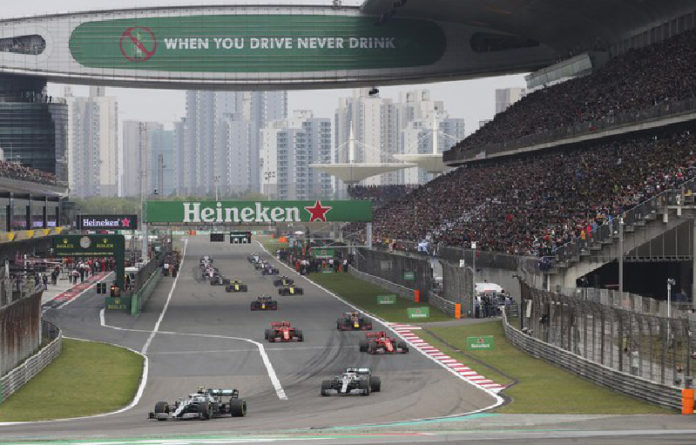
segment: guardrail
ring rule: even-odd
[[[354,267],[349,267],[349,273],[358,278],[384,288],[394,293],[398,296],[406,299],[413,300],[414,290],[391,282],[382,278],[358,270]]]
[[[505,336],[518,348],[535,357],[543,359],[599,384],[622,393],[670,408],[681,409],[681,388],[662,384],[615,370],[572,353],[561,348],[544,342],[525,333],[515,328],[508,323],[507,316],[503,312],[503,324]]]
[[[149,278],[140,289],[132,294],[131,299],[131,315],[136,316],[142,311],[142,307],[147,303],[154,289],[159,282],[162,275],[159,269],[154,269],[151,276]]]
[[[48,344],[0,379],[0,404],[4,401],[40,372],[48,365],[54,361],[60,354],[62,350],[62,333],[59,328],[49,322],[42,320],[42,337],[51,341]]]
[[[429,299],[428,303],[435,307],[436,307],[453,318],[455,315],[455,303],[451,301],[441,297],[437,295],[433,292],[430,292]]]

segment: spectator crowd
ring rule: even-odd
[[[34,182],[51,185],[56,185],[56,178],[54,174],[40,170],[24,166],[19,163],[0,160],[0,177],[5,177],[20,180]]]
[[[696,132],[681,130],[676,132],[638,136],[581,147],[558,148],[544,152],[467,164],[420,187],[402,199],[388,204],[374,212],[373,235],[376,242],[400,240],[467,247],[475,241],[479,249],[522,255],[549,255],[558,247],[572,240],[590,238],[599,225],[612,223],[623,212],[649,198],[696,176]]]
[[[351,199],[360,200],[370,200],[375,208],[381,207],[388,203],[402,198],[412,191],[416,189],[418,185],[386,185],[382,186],[368,185],[350,185],[347,190]]]
[[[654,106],[696,97],[696,30],[692,30],[655,44],[639,49],[634,49],[612,59],[603,67],[590,75],[577,78],[533,92],[495,116],[493,120],[468,137],[456,144],[454,150],[458,153],[478,153],[489,144],[496,144],[579,124],[586,124],[591,131],[593,122],[609,118],[620,113],[642,111]]]

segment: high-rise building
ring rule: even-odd
[[[69,174],[71,193],[79,197],[98,196],[118,196],[118,126],[117,103],[116,98],[104,96],[104,87],[90,87],[89,97],[75,97],[70,100],[69,125]]]
[[[153,132],[163,130],[163,124],[155,122],[123,121],[123,171],[121,177],[121,195],[133,197],[143,196],[146,198],[154,192],[153,184],[156,184],[156,177],[152,176],[153,167],[152,160],[152,148],[151,144]]]
[[[332,196],[333,192],[330,175],[316,171],[308,166],[313,163],[329,163],[331,159],[331,121],[327,118],[314,118],[310,111],[295,111],[292,118],[271,122],[261,130],[261,192],[272,199],[312,199]]]
[[[179,186],[179,194],[213,195],[216,190],[232,194],[248,191],[256,192],[260,190],[259,142],[258,135],[259,130],[272,120],[283,119],[287,116],[287,95],[286,91],[274,92],[228,92],[188,91],[186,98],[186,118],[182,127],[183,135],[183,152],[178,158],[183,169]]]
[[[155,194],[161,197],[167,197],[173,195],[176,189],[176,177],[175,172],[176,164],[175,143],[174,130],[157,129],[150,132],[149,145],[150,149],[149,160],[149,172],[148,176],[149,184],[149,189]]]
[[[495,113],[497,114],[501,112],[506,110],[509,106],[516,102],[526,95],[526,88],[516,87],[512,88],[498,89],[495,90]]]

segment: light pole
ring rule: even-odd
[[[216,203],[219,199],[218,186],[218,185],[220,177],[221,176],[216,176],[214,177],[215,187],[215,199]]]
[[[623,293],[623,286],[624,250],[624,221],[623,216],[619,218],[619,245],[618,268],[618,279],[619,283],[618,290],[621,296]]]
[[[667,310],[667,319],[671,318],[671,287],[675,285],[676,285],[676,281],[673,279],[669,278],[668,280],[667,278],[667,305],[668,303]]]

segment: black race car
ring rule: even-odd
[[[303,288],[296,287],[294,284],[290,284],[292,285],[284,286],[278,289],[278,294],[282,296],[287,295],[303,295]]]
[[[228,292],[247,292],[248,288],[246,284],[243,284],[240,280],[234,279],[236,280],[230,281],[228,279],[228,284],[225,289]]]
[[[273,300],[271,296],[258,296],[257,300],[250,302],[250,307],[251,311],[264,310],[277,310],[278,305],[277,301]]]
[[[345,331],[346,330],[372,330],[372,321],[366,317],[362,313],[355,311],[350,312],[345,312],[341,317],[337,319],[337,329]]]
[[[282,276],[273,281],[274,286],[278,287],[279,286],[289,286],[294,284],[294,280],[291,279],[286,276]]]
[[[261,268],[262,275],[278,275],[279,273],[279,269],[273,266],[269,263],[265,263],[265,264],[262,270]]]
[[[187,398],[180,399],[173,404],[163,401],[157,402],[155,406],[154,411],[149,413],[148,418],[162,421],[166,420],[197,419],[207,420],[213,417],[220,417],[226,415],[237,417],[241,417],[246,415],[247,409],[246,401],[239,399],[239,394],[237,389],[207,389],[201,388],[195,393],[189,394]]]

